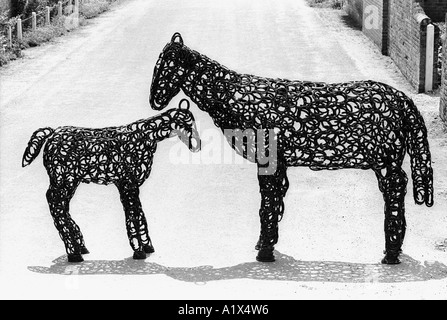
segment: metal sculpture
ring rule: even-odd
[[[88,254],[81,231],[69,213],[69,203],[80,183],[113,184],[118,188],[126,219],[126,228],[134,259],[146,259],[146,253],[153,253],[154,249],[149,234],[146,220],[139,198],[139,188],[150,175],[157,143],[175,135],[195,153],[200,149],[200,140],[192,113],[189,110],[189,101],[181,100],[179,109],[171,109],[157,116],[140,120],[124,126],[96,129],[65,126],[54,129],[48,127],[39,129],[34,132],[23,155],[22,166],[27,166],[37,157],[44,143],[43,162],[49,176],[50,184],[46,196],[54,223],[65,246],[69,262],[83,262],[82,254]],[[186,108],[181,107],[186,102]]]
[[[249,135],[233,134],[228,140],[236,152],[258,164],[258,176],[262,201],[260,211],[261,232],[257,245],[259,261],[274,261],[273,249],[278,240],[278,224],[284,212],[284,200],[289,184],[286,173],[289,166],[306,166],[313,170],[354,168],[374,170],[385,202],[385,256],[381,263],[397,264],[406,229],[404,202],[408,178],[402,167],[406,151],[410,154],[414,197],[416,204],[433,205],[433,175],[426,127],[423,118],[412,100],[403,93],[385,84],[373,81],[361,81],[335,84],[267,78],[235,72],[200,53],[187,47],[179,33],[175,33],[170,41],[163,49],[155,66],[151,85],[150,104],[153,109],[162,110],[181,89],[201,110],[209,113],[214,122],[224,133],[233,130],[245,132],[252,130],[252,135],[268,137],[274,143],[265,143],[266,139],[251,139]],[[268,163],[259,154],[268,155]],[[250,156],[255,148],[255,156]],[[267,166],[276,170],[266,170]]]

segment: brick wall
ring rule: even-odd
[[[419,92],[423,92],[425,88],[426,40],[427,42],[427,26],[431,21],[424,13],[422,6],[423,2],[416,0],[389,0],[389,37],[388,50],[390,56],[405,76],[416,89]],[[439,84],[440,80],[438,74],[434,71],[433,82],[436,88]],[[437,58],[437,53],[434,56],[434,70],[436,70]],[[435,39],[439,38],[439,30],[435,30]],[[435,53],[438,50],[435,44]]]
[[[391,0],[390,5],[390,11],[389,32],[390,36],[389,43],[389,55],[396,63],[402,72],[414,87],[421,91],[423,90],[422,76],[421,67],[424,67],[421,63],[421,40],[420,24],[414,19],[413,10],[413,0]]]
[[[389,0],[363,0],[363,16],[362,29],[365,35],[373,41],[381,50],[382,54],[388,55],[388,34],[389,14],[388,10],[389,6]]]
[[[447,10],[447,0],[362,0],[362,29],[365,35],[379,47],[382,53],[391,57],[407,79],[418,92],[423,92],[425,88],[426,40],[427,42],[427,24],[432,22],[426,12],[436,17],[444,6]],[[434,53],[437,53],[438,49],[439,29],[435,28],[435,44]],[[434,71],[433,82],[435,89],[440,83],[440,75]],[[355,18],[358,14],[349,9],[346,10],[351,17]],[[434,54],[434,70],[437,70],[437,54]],[[355,0],[346,0],[348,4],[348,8],[353,6]]]
[[[344,9],[349,16],[354,20],[357,25],[361,27],[362,26],[363,18],[363,0],[345,0],[344,7]]]

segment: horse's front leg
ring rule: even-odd
[[[146,259],[146,253],[150,253],[154,252],[151,240],[149,236],[146,219],[143,211],[139,197],[139,191],[138,187],[131,187],[119,185],[118,188],[125,213],[126,225],[127,233],[130,245],[134,251],[133,258],[136,259]]]
[[[69,205],[70,201],[73,196],[78,184],[68,185],[60,185],[60,186],[51,184],[46,194],[46,196],[49,206],[50,211],[54,221],[54,224],[58,231],[61,238],[64,242],[69,262],[83,262],[82,254],[87,254],[88,252],[84,242],[83,236],[78,225],[74,222],[69,213]]]
[[[265,175],[265,170],[258,164],[258,179],[260,187],[261,199],[261,207],[259,212],[261,225],[260,237],[255,249],[259,250],[256,260],[263,262],[271,262],[275,260],[273,253],[274,247],[278,240],[278,224],[281,219],[284,212],[284,204],[283,199],[285,196],[289,186],[288,179],[286,173],[287,168],[285,164],[278,162],[277,168],[275,172],[269,175]]]

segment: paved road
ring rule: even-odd
[[[117,191],[113,186],[81,185],[71,203],[71,213],[83,231],[90,253],[83,265],[66,265],[63,259],[64,249],[51,220],[45,199],[48,182],[40,157],[31,166],[24,169],[20,167],[22,154],[31,133],[39,127],[66,125],[100,127],[124,124],[156,114],[148,106],[148,96],[153,67],[160,51],[175,32],[181,31],[185,44],[237,71],[271,77],[335,82],[369,78],[373,75],[353,55],[302,0],[161,1],[129,0],[80,29],[50,45],[27,51],[26,58],[1,71],[0,193],[0,297],[52,297],[213,298],[308,298],[405,296],[410,292],[417,296],[429,290],[435,296],[440,292],[418,282],[439,276],[441,268],[420,267],[418,260],[438,258],[434,252],[429,258],[420,253],[428,246],[423,235],[408,236],[406,265],[395,276],[379,264],[383,242],[383,203],[373,173],[353,170],[315,173],[305,168],[290,169],[291,186],[286,199],[286,214],[280,226],[277,262],[267,265],[254,262],[254,245],[258,236],[259,197],[255,166],[235,160],[231,164],[232,151],[224,142],[208,116],[193,106],[204,141],[203,151],[192,157],[175,139],[161,143],[156,155],[153,174],[140,191],[156,252],[144,262],[137,263],[129,259],[131,252],[127,242],[122,209]],[[410,198],[408,208],[424,218],[431,213],[424,208],[414,206]],[[445,280],[439,280],[434,287],[445,288]],[[172,107],[184,96],[180,95],[172,103]]]

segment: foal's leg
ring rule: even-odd
[[[131,187],[124,185],[119,185],[118,187],[120,194],[121,201],[123,205],[125,213],[127,234],[129,239],[129,243],[134,251],[133,258],[136,259],[146,259],[146,253],[150,253],[154,252],[151,240],[148,233],[147,222],[142,209],[139,197],[139,191],[138,187]]]
[[[289,186],[288,179],[286,173],[287,168],[285,164],[281,163],[278,163],[275,173],[271,175],[261,175],[259,170],[260,168],[258,164],[258,178],[260,187],[261,199],[261,207],[259,212],[261,225],[260,237],[255,249],[259,250],[256,260],[263,262],[270,262],[275,260],[273,253],[274,247],[278,240],[278,223],[281,219],[284,212],[284,204],[283,199],[285,196]]]
[[[47,199],[50,211],[59,234],[64,243],[68,257],[69,262],[83,262],[82,254],[89,253],[85,246],[84,239],[79,227],[70,216],[69,211],[69,203],[74,194],[78,184],[68,186],[64,185],[58,186],[51,184],[46,194]]]
[[[79,244],[80,248],[81,254],[88,254],[90,253],[86,247],[85,245],[84,238],[79,226],[76,223],[68,214],[68,216],[71,222],[72,228],[74,232],[76,242]],[[76,189],[79,185],[79,183],[77,183],[73,185],[67,189],[72,191],[69,195],[68,193],[68,198],[71,200],[75,193]]]
[[[387,168],[386,176],[382,176],[379,172],[376,172],[379,182],[379,187],[383,194],[385,202],[385,220],[384,224],[385,238],[385,256],[382,261],[383,264],[399,264],[400,262],[398,257],[401,252],[401,248],[404,239],[406,227],[404,202],[406,193],[406,188],[408,180],[406,173],[399,167]]]

